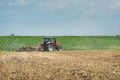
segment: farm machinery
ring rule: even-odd
[[[44,38],[44,42],[41,43],[41,49],[43,49],[43,51],[52,51],[56,50],[61,51],[62,50],[62,46],[60,46],[60,45],[57,41],[56,43],[56,39],[54,38]]]
[[[63,47],[57,42],[55,38],[44,38],[44,41],[39,45],[41,46],[33,46],[23,47],[16,51],[30,51],[28,52],[37,51],[53,51],[57,50],[58,51],[62,51]]]

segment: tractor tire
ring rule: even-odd
[[[52,44],[48,44],[47,46],[47,50],[50,51],[54,51],[55,50],[55,46]]]
[[[63,49],[63,47],[62,46],[58,46],[57,49],[58,51],[62,51]]]

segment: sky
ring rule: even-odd
[[[0,0],[0,36],[3,36],[10,35],[13,33],[16,35],[36,36],[45,35],[51,36],[70,35],[78,36],[95,35],[120,35],[120,0]]]

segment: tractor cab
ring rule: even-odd
[[[54,38],[44,38],[44,42],[47,43],[45,42],[56,43],[56,39]]]

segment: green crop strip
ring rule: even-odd
[[[55,36],[55,37],[60,44],[64,47],[64,50],[120,50],[120,37],[118,36]],[[43,37],[39,36],[13,36],[15,37],[11,36],[0,36],[0,51],[15,51],[24,46],[40,46],[41,41],[42,43]]]

